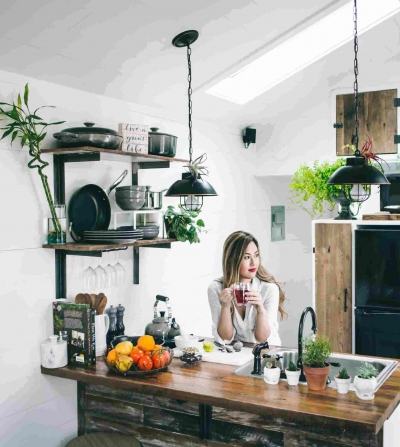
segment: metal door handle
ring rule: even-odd
[[[348,288],[344,289],[344,312],[348,311],[347,310],[347,289]]]

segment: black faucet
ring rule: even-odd
[[[263,371],[261,371],[261,350],[264,349],[269,349],[269,345],[267,341],[258,344],[254,347],[252,352],[254,356],[254,365],[253,370],[251,374],[256,375],[263,375]]]
[[[314,309],[311,307],[307,307],[303,312],[300,319],[298,334],[298,358],[297,367],[301,369],[301,373],[299,379],[299,381],[305,382],[306,380],[303,370],[302,353],[303,345],[302,347],[303,331],[304,321],[306,316],[310,311],[312,319],[312,328],[314,335],[317,330],[316,315]]]

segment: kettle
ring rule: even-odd
[[[172,319],[172,312],[171,308],[169,304],[169,298],[159,295],[156,296],[156,301],[153,307],[154,313],[154,317],[151,323],[147,324],[145,330],[145,334],[153,336],[158,344],[170,345],[172,343],[165,343],[173,340],[175,336],[180,335],[180,328],[174,317]],[[165,311],[160,311],[160,315],[158,315],[157,309],[159,301],[165,302],[167,307],[168,312],[168,316],[165,318]]]

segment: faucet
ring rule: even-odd
[[[308,313],[311,313],[312,321],[312,328],[314,335],[317,330],[316,315],[314,309],[311,307],[306,307],[303,312],[300,319],[298,334],[298,358],[297,367],[301,369],[301,373],[299,379],[299,381],[305,382],[306,380],[303,370],[302,353],[303,348],[302,343],[303,334],[304,320]]]
[[[251,374],[256,375],[263,375],[263,373],[261,370],[261,350],[264,349],[269,349],[269,345],[267,341],[263,341],[265,342],[259,343],[253,348],[252,352],[254,356],[254,365],[253,370]]]

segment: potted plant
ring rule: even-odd
[[[347,394],[350,386],[351,378],[348,374],[346,368],[342,368],[336,376],[335,374],[335,381],[337,386],[337,390],[339,394]]]
[[[49,238],[53,238],[53,233],[57,234],[57,241],[51,240],[52,243],[65,243],[65,229],[62,229],[56,211],[51,191],[48,182],[48,177],[43,171],[49,164],[41,159],[41,150],[40,146],[46,135],[45,131],[48,126],[61,124],[65,121],[47,123],[36,113],[41,109],[45,107],[55,107],[53,106],[45,106],[37,108],[35,111],[31,112],[28,104],[29,94],[29,87],[26,83],[23,96],[24,106],[20,94],[18,94],[17,103],[9,104],[11,103],[0,102],[0,115],[10,122],[0,129],[5,130],[2,136],[1,140],[11,135],[11,145],[16,138],[20,138],[21,147],[28,146],[31,159],[28,164],[29,169],[37,169],[39,175],[42,183],[51,215],[52,233],[48,233]],[[2,106],[7,106],[12,109],[6,110]]]
[[[204,229],[204,224],[203,220],[199,219],[196,220],[200,212],[200,210],[193,211],[185,210],[178,204],[178,210],[175,210],[174,206],[168,206],[164,216],[165,225],[167,234],[167,237],[175,238],[179,241],[183,242],[188,241],[192,244],[200,242],[199,235]]]
[[[363,362],[357,369],[358,375],[354,379],[354,385],[356,389],[356,393],[357,397],[363,400],[370,400],[374,399],[374,392],[377,385],[377,381],[376,377],[379,373],[377,369],[373,365],[369,363]]]
[[[266,364],[264,368],[264,381],[269,384],[278,384],[279,382],[282,365],[280,361],[281,355],[280,357],[277,353],[275,356],[267,356],[268,359]]]
[[[289,362],[289,367],[285,369],[286,377],[287,377],[288,385],[298,385],[301,371],[301,369],[296,366],[293,362]]]
[[[304,338],[302,342],[303,346],[302,360],[303,364],[303,368],[306,378],[308,386],[310,390],[324,390],[326,386],[326,382],[330,371],[330,365],[326,362],[331,354],[331,345],[329,339],[323,335],[313,336],[315,335],[311,335]]]

